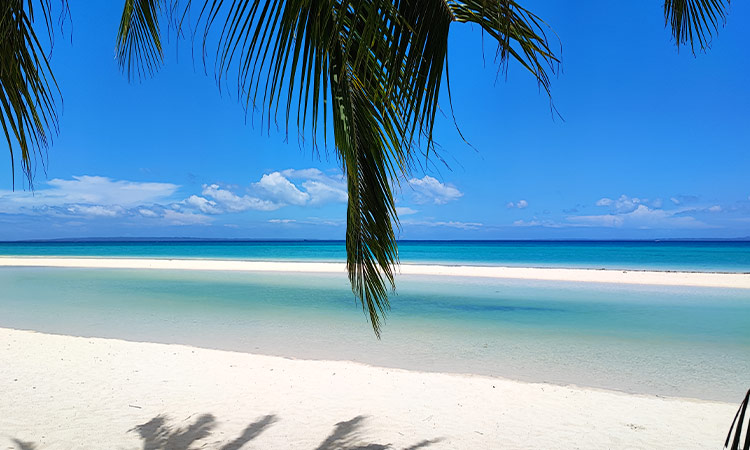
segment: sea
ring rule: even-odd
[[[0,267],[0,327],[81,336],[179,344],[305,359],[348,360],[366,364],[412,370],[475,374],[521,380],[617,390],[631,393],[739,402],[750,385],[750,290],[707,288],[398,275],[380,340],[375,335],[343,274],[244,273],[161,270],[34,268]],[[750,242],[687,242],[607,242],[411,241],[398,244],[401,264],[481,265],[750,273]],[[119,258],[188,258],[299,261],[345,261],[344,242],[302,241],[264,242],[252,241],[103,241],[95,242],[0,242],[0,256],[46,256]]]

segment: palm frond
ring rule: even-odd
[[[750,400],[750,391],[749,389],[740,405],[732,423],[725,442],[724,447],[730,450],[750,450],[750,418],[746,418],[746,414]],[[745,434],[744,444],[740,448],[741,438],[743,431],[744,426],[744,436]]]
[[[477,23],[489,36],[495,39],[498,45],[496,54],[501,70],[506,70],[511,59],[517,61],[534,76],[545,91],[550,94],[550,74],[554,74],[560,60],[553,49],[548,35],[553,33],[542,19],[512,0],[468,0],[464,1],[446,0],[457,22]]]
[[[44,166],[44,153],[51,143],[52,137],[58,130],[57,104],[60,99],[60,91],[51,70],[49,62],[34,28],[35,22],[35,5],[33,0],[4,0],[0,6],[0,104],[2,108],[0,120],[10,152],[13,183],[15,187],[15,166],[16,156],[14,149],[20,149],[21,168],[31,188],[33,188],[33,163],[35,155],[40,155]],[[51,41],[53,34],[51,15],[52,6],[49,0],[37,2],[43,16],[43,22]]]
[[[447,57],[448,34],[453,21],[475,22],[498,40],[500,61],[516,57],[549,90],[548,66],[557,62],[547,42],[540,19],[512,2],[427,0],[259,0],[239,1],[203,0],[197,12],[196,28],[203,27],[202,55],[206,64],[212,59],[217,80],[222,84],[231,77],[236,79],[236,93],[249,111],[260,111],[262,127],[270,127],[281,113],[286,134],[294,123],[301,135],[308,133],[314,149],[318,135],[326,142],[331,125],[335,149],[347,178],[349,196],[347,212],[347,266],[353,292],[363,306],[377,335],[388,306],[388,293],[394,288],[394,272],[398,257],[394,228],[398,224],[391,184],[411,172],[416,148],[424,141],[429,152]],[[122,55],[137,57],[132,49],[155,48],[142,34],[130,33],[137,44],[125,47]],[[168,9],[183,18],[189,15],[191,0],[176,8],[180,0],[174,0]],[[215,41],[216,53],[207,50]]]
[[[697,46],[703,52],[709,47],[714,33],[718,33],[719,28],[725,24],[727,11],[730,1],[726,0],[665,0],[664,7],[665,20],[671,31],[677,46],[689,44],[694,54]]]
[[[163,62],[163,54],[161,42],[159,18],[163,0],[126,0],[118,31],[116,43],[116,53],[119,66],[131,78],[136,75],[139,77],[150,76],[156,72]]]

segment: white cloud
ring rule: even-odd
[[[567,221],[578,226],[605,227],[610,227],[617,228],[624,227],[640,229],[663,228],[705,228],[709,226],[690,216],[680,216],[673,212],[660,209],[654,209],[641,204],[631,211],[623,213],[615,213],[600,215],[578,216],[571,216],[566,218]]]
[[[209,216],[201,214],[171,210],[168,209],[164,211],[163,218],[169,223],[175,225],[201,225],[210,223],[213,219]]]
[[[474,230],[479,228],[484,225],[481,223],[471,222],[449,221],[416,221],[407,220],[400,222],[404,225],[417,226],[438,227],[442,227],[455,228],[467,230]]]
[[[512,225],[516,227],[539,227],[558,228],[562,227],[562,225],[550,220],[539,220],[535,218],[529,221],[522,220],[518,220],[514,221]]]
[[[442,183],[429,175],[425,175],[422,179],[415,178],[409,179],[409,184],[415,192],[415,201],[419,203],[425,203],[444,204],[458,199],[464,195],[454,186]]]
[[[266,199],[278,204],[287,204],[300,206],[306,204],[310,199],[310,193],[300,191],[297,187],[279,172],[271,172],[273,173],[263,175],[260,181],[254,184],[254,186],[264,192]]]
[[[107,177],[95,176],[75,176],[70,179],[54,179],[47,182],[47,187],[42,187],[33,192],[16,192],[5,190],[0,190],[0,213],[32,213],[56,207],[62,207],[56,212],[63,213],[106,216],[111,214],[114,210],[110,207],[105,213],[104,209],[89,208],[96,206],[116,206],[121,208],[120,213],[130,208],[166,200],[173,196],[179,186],[171,183],[137,182],[111,179]]]
[[[152,210],[145,208],[141,208],[136,211],[143,217],[152,218],[159,217],[159,214]]]
[[[281,208],[283,204],[261,199],[247,195],[239,196],[227,189],[221,188],[218,184],[203,185],[202,195],[211,199],[213,206],[221,212],[240,212],[250,210],[271,211]],[[199,198],[192,201],[196,204],[206,204],[209,202],[204,202]]]
[[[187,199],[185,200],[185,204],[204,213],[209,214],[217,214],[221,212],[221,211],[216,202],[196,195],[192,195]]]
[[[70,205],[65,208],[68,212],[74,215],[92,217],[115,217],[122,214],[124,212],[124,208],[118,206],[84,205],[73,204],[75,205]]]
[[[517,202],[508,202],[506,205],[507,208],[511,209],[513,208],[524,209],[529,206],[527,201],[522,199]]]
[[[718,205],[715,205],[708,208],[709,213],[710,212],[720,212],[722,211],[722,207]]]
[[[607,197],[604,197],[598,200],[595,204],[600,207],[610,207],[613,212],[620,213],[626,213],[634,211],[641,205],[645,205],[651,208],[661,209],[662,205],[662,200],[658,198],[652,201],[646,199],[635,197],[630,197],[624,194],[615,200]],[[673,203],[675,200],[680,201],[676,198],[672,198]]]
[[[409,207],[396,207],[396,212],[399,216],[412,215],[417,213],[418,211]]]
[[[309,169],[289,169],[281,171],[282,175],[291,180],[302,180],[300,184],[309,196],[309,204],[314,206],[329,203],[346,203],[348,199],[346,181],[343,175],[327,175],[318,169],[311,168]]]
[[[338,183],[327,183],[324,181],[310,180],[302,183],[302,185],[309,195],[311,205],[317,205],[327,203],[345,203],[348,199],[346,188],[338,185]]]
[[[346,185],[342,176],[330,176],[317,169],[312,168],[303,170],[290,169],[264,174],[258,182],[250,184],[250,194],[239,194],[234,192],[228,187],[223,187],[217,184],[204,185],[200,196],[192,195],[180,203],[183,207],[199,211],[206,214],[238,213],[250,210],[263,211],[273,211],[286,206],[317,206],[330,203],[345,203],[347,199]]]
[[[277,224],[287,224],[294,223],[297,221],[293,219],[271,219],[267,221],[270,223]]]

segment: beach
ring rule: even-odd
[[[451,449],[602,449],[716,449],[722,444],[746,384],[748,339],[746,332],[750,273],[514,267],[468,265],[400,264],[398,275],[399,290],[381,340],[377,340],[351,300],[343,263],[314,261],[254,261],[209,259],[6,256],[0,257],[0,373],[0,448],[30,450],[109,448],[130,449]]]
[[[563,268],[440,265],[416,264],[403,264],[398,266],[397,273],[405,275],[423,275],[557,281],[647,285],[713,287],[743,289],[750,289],[750,273],[720,273],[669,271],[575,269]],[[193,259],[95,258],[0,257],[0,267],[49,267],[74,268],[131,269],[229,271],[252,272],[331,273],[345,273],[346,265],[342,263],[316,262],[257,261]]]
[[[376,367],[342,361],[309,361],[197,348],[191,346],[128,342],[120,340],[62,336],[0,328],[0,383],[3,393],[0,403],[0,448],[45,450],[101,448],[342,449],[509,449],[546,448],[691,449],[720,448],[736,409],[735,404],[629,394],[570,386],[520,382],[496,377],[418,372]]]

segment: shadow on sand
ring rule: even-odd
[[[394,448],[389,444],[379,444],[375,443],[365,444],[361,444],[360,430],[367,416],[355,416],[352,420],[337,423],[333,431],[315,450],[385,450]],[[414,450],[427,447],[434,443],[441,441],[441,438],[430,440],[424,440],[416,444],[406,448],[403,450]]]
[[[249,424],[239,436],[230,442],[216,441],[211,441],[212,433],[217,424],[216,418],[211,414],[204,414],[199,416],[191,423],[185,427],[170,426],[167,415],[159,415],[144,424],[138,425],[129,430],[139,435],[143,442],[142,450],[190,450],[194,448],[206,448],[222,450],[239,450],[279,420],[276,415],[266,415]],[[362,436],[363,424],[367,417],[360,415],[350,420],[337,423],[331,433],[315,450],[396,450],[390,443],[364,443]],[[18,450],[43,450],[37,444],[16,439],[11,439]],[[425,448],[443,440],[439,438],[430,440],[424,440],[401,450],[415,450]]]

